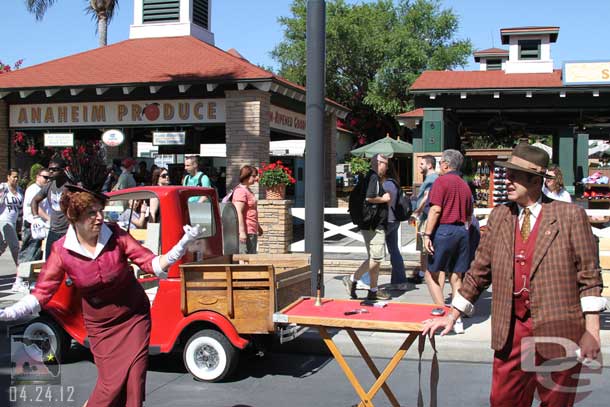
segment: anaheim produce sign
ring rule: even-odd
[[[191,99],[187,100],[132,101],[126,102],[80,103],[35,104],[10,105],[9,127],[66,127],[100,125],[110,126],[119,125],[174,124],[203,123],[224,123],[226,120],[225,99]]]

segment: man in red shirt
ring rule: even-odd
[[[445,305],[443,292],[445,277],[445,273],[450,273],[450,280],[453,298],[461,285],[462,276],[469,268],[469,250],[468,229],[473,213],[472,193],[466,182],[460,177],[459,170],[463,162],[463,155],[457,150],[448,149],[444,151],[440,160],[440,177],[435,181],[429,194],[430,206],[426,228],[423,238],[424,246],[430,255],[426,280],[430,292],[434,302],[441,306]],[[463,326],[461,319],[454,324],[454,332],[459,333],[464,333]]]

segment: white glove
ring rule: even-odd
[[[188,244],[196,239],[206,228],[200,228],[200,225],[195,225],[194,227],[186,224],[183,228],[185,233],[178,243],[166,254],[166,258],[168,262],[168,265],[172,265],[182,257],[186,252],[186,248]]]
[[[35,217],[30,227],[31,231],[32,238],[38,240],[42,240],[46,238],[48,231],[50,227],[49,222],[45,222],[41,217]]]
[[[28,294],[19,301],[11,306],[0,310],[0,321],[11,321],[20,319],[25,316],[30,315],[34,313],[38,313],[40,310],[40,305],[38,301],[34,295]]]

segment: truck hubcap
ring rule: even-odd
[[[212,369],[218,366],[219,362],[219,356],[217,350],[213,347],[209,345],[203,345],[197,350],[196,355],[196,363],[199,368],[203,368]]]

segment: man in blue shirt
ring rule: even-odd
[[[431,155],[425,155],[420,158],[418,166],[423,178],[423,182],[419,188],[417,198],[416,207],[411,216],[417,223],[416,249],[420,251],[420,265],[421,273],[418,279],[421,282],[421,276],[424,275],[427,269],[427,254],[423,245],[422,238],[422,234],[425,230],[426,223],[428,212],[428,196],[432,185],[439,175],[435,172],[436,162],[436,158]]]
[[[185,159],[184,166],[186,174],[182,181],[182,186],[198,186],[211,188],[211,183],[209,177],[199,170],[198,155],[194,155],[192,156],[187,156]],[[207,198],[203,197],[190,197],[189,202],[202,202]]]

